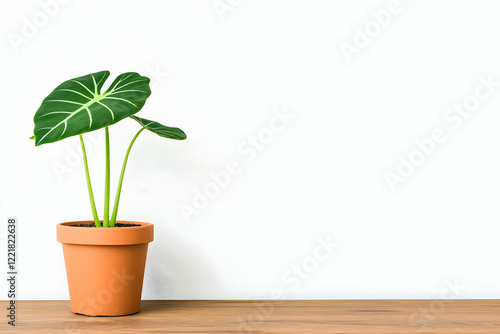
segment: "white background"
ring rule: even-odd
[[[70,1],[50,8],[52,16],[44,14],[42,1],[2,1],[0,6],[1,68],[1,249],[6,249],[6,221],[11,216],[18,218],[19,299],[69,299],[62,250],[54,235],[58,222],[91,219],[82,163],[74,160],[79,149],[77,137],[38,147],[28,139],[33,133],[33,117],[42,100],[62,81],[104,69],[112,72],[105,87],[122,72],[135,71],[152,78],[153,94],[138,115],[184,129],[189,138],[185,141],[166,140],[151,133],[142,133],[133,148],[124,182],[119,219],[155,223],[155,239],[149,249],[143,299],[269,299],[273,290],[280,289],[287,298],[438,298],[454,283],[456,292],[445,294],[447,298],[499,298],[500,266],[500,87],[496,87],[460,125],[443,119],[447,109],[473,97],[481,77],[500,82],[499,3],[492,1],[430,1],[402,2],[383,28],[370,13],[388,9],[387,1],[231,1],[231,10],[220,14],[212,1]],[[434,128],[442,128],[447,138],[392,192],[383,174],[397,171],[401,157],[407,159],[417,148],[415,141],[430,138]],[[196,214],[183,215],[181,209],[193,205],[195,194],[211,182],[211,173],[221,172],[232,159],[240,163],[241,171]],[[125,148],[139,126],[127,119],[112,127],[112,176],[115,186]],[[95,196],[102,217],[104,154],[101,129],[94,145],[86,134]],[[250,147],[249,136],[270,135],[267,129],[276,109],[291,112],[295,117],[251,158],[237,149]],[[319,238],[334,240],[339,246],[323,261],[311,260]],[[361,45],[348,61],[340,46],[351,45],[365,27],[374,29],[367,45]],[[300,279],[288,270],[303,263],[310,272]],[[0,295],[5,299],[6,281],[0,280]],[[62,175],[54,169],[62,165],[67,167]],[[35,32],[25,26],[35,23]]]

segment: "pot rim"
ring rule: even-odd
[[[150,223],[118,220],[117,223],[139,224],[141,226],[122,227],[108,228],[82,227],[68,226],[78,224],[89,224],[95,222],[92,220],[85,221],[73,221],[60,223],[56,225],[57,237],[57,241],[66,244],[99,245],[127,245],[142,244],[152,242],[154,238],[154,225]]]

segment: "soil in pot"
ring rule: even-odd
[[[115,227],[128,227],[141,226],[140,224],[136,224],[122,223],[117,223],[116,222]],[[88,224],[82,224],[68,225],[66,226],[77,227],[96,227],[94,223],[90,223]]]

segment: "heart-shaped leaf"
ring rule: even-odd
[[[182,130],[178,128],[165,126],[157,122],[148,120],[143,118],[140,118],[136,116],[129,116],[133,119],[140,123],[143,127],[152,132],[162,137],[179,140],[183,140],[187,138],[186,134]]]
[[[35,126],[34,131],[36,146],[61,140],[65,138],[96,130],[113,124],[138,112],[144,105],[151,92],[149,85],[150,79],[133,72],[124,73],[117,77],[108,90],[104,94],[99,93],[105,81],[110,75],[110,71],[102,71],[69,80],[61,84],[45,98],[34,117]]]

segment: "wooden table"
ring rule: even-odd
[[[142,311],[135,315],[119,317],[87,317],[71,313],[68,301],[18,301],[16,305],[16,327],[9,326],[4,314],[0,329],[0,333],[8,332],[27,333],[64,333],[68,334],[89,333],[223,333],[281,333],[286,334],[299,333],[303,334],[326,333],[368,333],[372,334],[407,333],[475,333],[500,333],[500,300],[287,300],[250,301],[142,301]],[[4,300],[0,305],[8,305]]]

